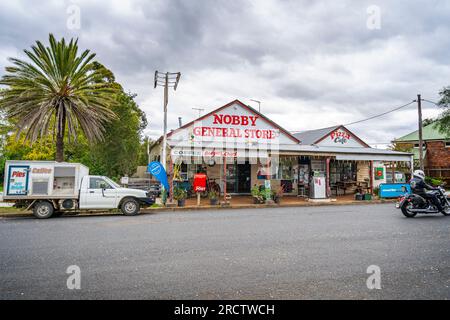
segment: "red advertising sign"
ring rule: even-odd
[[[202,173],[199,173],[194,175],[194,192],[201,192],[206,191],[206,178],[207,178],[206,174]]]

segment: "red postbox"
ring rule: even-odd
[[[206,191],[206,178],[207,178],[206,174],[202,173],[199,173],[194,175],[194,187],[193,185],[194,192],[202,192]]]

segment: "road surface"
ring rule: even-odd
[[[450,299],[450,218],[439,215],[404,218],[393,204],[364,205],[252,209],[158,213],[132,217],[117,216],[89,217],[66,217],[38,220],[31,218],[0,218],[0,299],[265,299]],[[381,289],[368,290],[366,283],[368,277],[367,268],[372,265],[379,266],[381,273]],[[80,267],[80,290],[67,288],[67,268],[73,265]]]

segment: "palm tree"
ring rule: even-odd
[[[0,111],[4,112],[6,119],[16,123],[16,136],[20,139],[20,134],[24,131],[26,140],[32,143],[38,139],[49,134],[56,135],[56,161],[64,161],[64,138],[66,134],[75,139],[80,128],[89,142],[97,142],[102,140],[105,129],[105,124],[116,117],[110,108],[116,92],[115,86],[104,79],[110,76],[110,71],[93,60],[96,55],[86,50],[78,56],[78,40],[72,40],[67,44],[64,39],[57,41],[51,33],[49,39],[50,46],[46,47],[38,40],[31,50],[23,50],[31,62],[10,58],[13,66],[6,67],[6,74],[0,80],[0,84],[7,86],[5,90],[0,91]]]

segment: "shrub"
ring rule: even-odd
[[[426,177],[425,180],[425,182],[434,186],[439,186],[443,184],[443,180],[439,179],[440,178]]]
[[[217,199],[218,197],[218,193],[216,191],[212,190],[208,192],[208,198],[211,199]]]
[[[179,200],[186,199],[187,197],[187,191],[184,189],[179,187],[175,187],[173,193],[173,195],[174,199]]]

